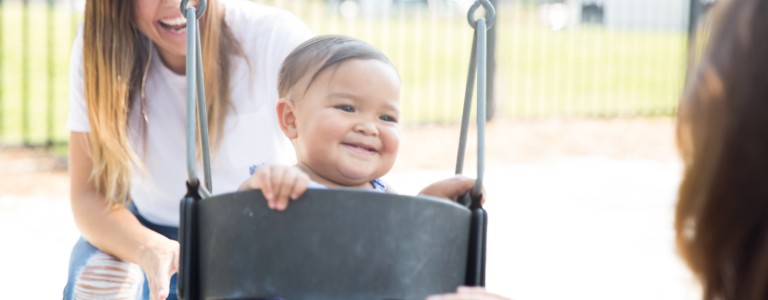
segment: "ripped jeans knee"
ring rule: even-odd
[[[76,275],[74,279],[74,285],[72,291],[74,299],[136,299],[140,294],[144,284],[144,276],[142,270],[135,264],[123,262],[108,254],[101,252],[97,252],[88,258],[87,262]]]
[[[148,294],[146,280],[143,272],[138,265],[121,261],[115,257],[99,250],[85,240],[80,238],[74,247],[71,256],[67,282],[63,294],[63,299],[67,300],[76,299],[149,299]]]
[[[134,264],[123,262],[112,256],[103,252],[96,248],[81,237],[74,246],[71,253],[68,272],[68,280],[63,292],[63,299],[149,299],[149,287],[143,272],[139,266]],[[154,224],[148,221],[141,216],[135,206],[131,205],[130,210],[144,226],[172,240],[178,240],[178,228]],[[172,275],[170,282],[168,300],[176,300],[176,275]]]

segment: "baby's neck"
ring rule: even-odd
[[[373,179],[366,180],[362,182],[358,183],[354,183],[340,182],[324,176],[314,170],[310,167],[306,165],[300,163],[296,166],[308,175],[310,180],[314,182],[325,186],[331,188],[342,188],[357,189],[361,189],[365,190],[374,189],[374,187],[371,182]]]

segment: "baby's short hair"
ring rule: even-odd
[[[340,35],[321,35],[308,40],[300,45],[287,56],[281,67],[278,79],[278,90],[280,98],[286,96],[293,87],[311,70],[315,67],[318,66],[308,82],[305,91],[309,88],[319,74],[331,67],[339,65],[344,62],[349,60],[358,59],[364,60],[371,59],[380,61],[388,64],[394,66],[394,65],[382,52],[366,42],[351,37]]]

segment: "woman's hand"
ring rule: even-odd
[[[240,186],[238,190],[255,189],[261,189],[262,192],[268,203],[269,208],[281,211],[286,209],[289,201],[289,199],[294,200],[298,199],[306,190],[309,183],[309,179],[308,175],[298,168],[293,166],[273,165],[265,165],[258,168],[255,173]]]
[[[436,182],[428,186],[419,192],[419,195],[425,195],[457,201],[464,194],[471,191],[475,184],[475,179],[459,175]],[[482,199],[481,202],[485,203],[485,191],[483,190],[481,195]]]
[[[428,297],[427,300],[509,300],[508,298],[498,295],[487,292],[484,288],[478,287],[459,287],[456,293],[439,295],[433,295]]]
[[[180,246],[178,242],[161,236],[157,241],[151,242],[142,249],[143,256],[141,257],[140,266],[145,273],[150,291],[150,300],[163,300],[167,298],[170,292],[170,284],[172,275],[178,271]]]

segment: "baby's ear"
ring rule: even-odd
[[[290,99],[286,98],[281,98],[278,102],[276,108],[279,123],[280,127],[283,132],[289,139],[293,139],[297,137],[296,122],[295,111],[295,107],[293,103]]]

